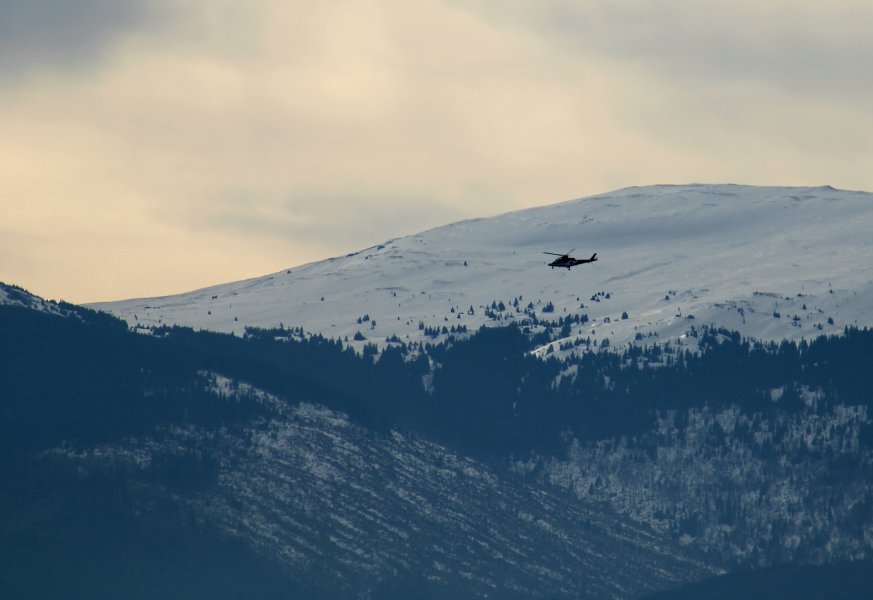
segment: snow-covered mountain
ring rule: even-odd
[[[0,382],[0,507],[0,597],[175,598],[532,598],[632,599],[722,572],[722,562],[647,526],[615,514],[607,504],[580,499],[542,478],[525,476],[505,461],[472,456],[412,431],[369,426],[361,405],[398,387],[400,377],[370,378],[381,366],[329,343],[242,339],[180,331],[152,337],[133,334],[119,320],[74,306],[76,318],[62,318],[34,308],[0,306]],[[362,375],[360,389],[338,386],[344,368]],[[262,370],[267,362],[295,367],[283,374]],[[349,414],[319,403],[340,405],[345,399]],[[315,357],[308,365],[299,365],[302,354]],[[411,406],[422,396],[411,392],[406,399]]]
[[[442,339],[455,333],[517,321],[539,336],[512,329],[487,330],[446,345],[395,348],[375,361],[323,340],[256,332],[242,339],[181,330],[141,337],[107,315],[42,300],[15,286],[0,285],[2,411],[0,439],[13,457],[0,500],[19,511],[6,511],[2,581],[62,581],[50,569],[67,568],[70,544],[95,523],[110,531],[116,524],[102,513],[121,514],[132,536],[158,522],[168,532],[147,556],[151,563],[186,540],[209,549],[213,538],[239,544],[229,559],[213,552],[215,564],[269,565],[330,598],[370,589],[372,598],[420,595],[395,591],[426,588],[436,597],[534,595],[631,598],[727,569],[813,564],[837,565],[873,556],[873,386],[870,330],[770,348],[702,327],[715,324],[764,340],[807,338],[873,324],[873,195],[822,188],[765,188],[697,185],[635,189],[449,225],[347,255],[257,278],[170,297],[97,304],[140,327],[176,323],[221,332],[284,325],[362,345]],[[598,347],[637,343],[651,346],[623,356],[555,349],[564,361],[533,361],[523,352],[541,343],[540,350],[594,337]],[[549,268],[545,251],[568,251],[581,258],[597,251],[600,261],[568,270]],[[35,530],[53,532],[54,562],[31,542]],[[700,354],[677,353],[671,339],[699,346]],[[185,581],[205,580],[183,562]],[[49,565],[21,577],[19,565]],[[54,499],[32,510],[28,497]]]
[[[31,309],[51,314],[64,315],[68,313],[63,306],[53,301],[48,301],[35,295],[23,288],[15,285],[0,282],[0,306],[11,306]]]
[[[552,321],[571,315],[588,315],[588,323],[574,323],[569,338],[609,339],[613,348],[657,335],[660,339],[681,338],[696,325],[716,324],[761,339],[795,339],[842,331],[846,325],[873,325],[873,194],[829,188],[754,187],[733,185],[687,185],[633,188],[537,208],[455,223],[393,240],[344,256],[296,267],[262,277],[165,297],[92,304],[123,318],[133,325],[181,324],[204,329],[241,333],[245,326],[301,327],[307,332],[352,340],[357,332],[377,345],[394,335],[405,341],[422,340],[428,329],[465,325],[469,331],[485,324],[536,318]],[[600,261],[568,270],[549,268],[547,252],[565,252],[573,248],[576,257],[588,257],[596,251]]]
[[[644,527],[613,515],[601,505],[589,505],[538,481],[527,482],[435,444],[396,433],[380,438],[350,422],[345,415],[307,404],[290,408],[285,401],[225,379],[223,393],[257,397],[277,411],[276,417],[243,432],[210,432],[193,428],[177,429],[152,438],[139,438],[78,453],[59,448],[52,453],[85,470],[115,470],[138,475],[169,454],[178,456],[193,446],[219,448],[217,485],[204,492],[172,498],[201,521],[215,524],[224,534],[246,540],[263,555],[273,557],[283,567],[323,586],[323,597],[371,597],[373,587],[380,581],[411,577],[414,590],[387,597],[426,597],[429,589],[438,597],[525,598],[534,597],[637,598],[646,593],[720,573],[709,561],[692,559],[693,552]]]

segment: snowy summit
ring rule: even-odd
[[[722,326],[762,340],[794,339],[841,332],[845,326],[873,326],[873,194],[843,191],[828,187],[800,188],[723,185],[685,185],[634,188],[486,218],[467,220],[393,240],[348,255],[288,269],[266,276],[165,297],[92,304],[125,319],[131,326],[178,325],[241,334],[246,326],[302,328],[306,333],[344,339],[357,346],[369,343],[436,340],[453,332],[518,321],[534,328],[545,322],[569,321],[565,339],[553,342],[555,352],[562,342],[586,337],[611,348],[651,341],[681,340],[702,325]],[[599,261],[570,269],[550,268],[548,252],[564,253],[573,248],[577,259],[597,253]]]

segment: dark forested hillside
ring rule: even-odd
[[[363,591],[378,599],[426,595],[442,598],[479,595],[496,588],[502,597],[526,597],[539,588],[566,598],[588,588],[590,597],[613,596],[616,590],[652,590],[714,572],[711,568],[639,527],[535,482],[531,484],[435,445],[389,431],[419,424],[427,397],[422,378],[429,372],[427,355],[405,356],[401,347],[375,357],[357,355],[326,339],[297,340],[288,330],[250,332],[244,339],[176,328],[134,334],[116,319],[70,306],[54,314],[1,306],[0,417],[4,448],[0,468],[0,596],[14,598],[43,597],[344,597]],[[613,572],[604,568],[614,553],[636,557],[630,570]],[[567,539],[598,551],[581,555],[571,551]],[[523,562],[511,557],[531,553]]]
[[[536,358],[529,353],[535,343],[515,325],[483,329],[468,338],[422,348],[393,345],[379,355],[357,355],[338,341],[317,337],[298,339],[285,330],[250,330],[245,337],[179,328],[158,328],[146,335],[130,333],[122,320],[78,307],[66,318],[21,308],[0,307],[0,329],[3,333],[0,367],[4,390],[2,443],[8,448],[47,447],[62,441],[90,443],[150,428],[159,423],[185,421],[214,424],[250,418],[263,409],[254,404],[225,403],[211,391],[210,372],[247,382],[293,401],[316,402],[342,411],[369,428],[407,427],[485,454],[563,453],[562,434],[570,433],[582,440],[594,440],[637,435],[651,428],[659,411],[738,406],[742,411],[790,414],[804,409],[803,391],[817,390],[816,407],[826,410],[836,404],[868,406],[873,405],[873,331],[847,329],[844,334],[799,343],[763,344],[741,338],[733,332],[703,329],[698,333],[700,353],[663,346],[634,347],[624,352],[583,352],[563,361]],[[422,380],[431,373],[428,358],[435,364],[429,391]],[[869,444],[871,427],[865,427],[863,440]]]
[[[427,439],[501,469],[513,464],[514,475],[566,488],[582,501],[594,501],[728,567],[836,562],[873,554],[873,371],[873,331],[848,329],[841,335],[794,343],[762,344],[726,330],[695,328],[697,352],[673,344],[637,346],[623,352],[585,351],[562,360],[530,354],[537,341],[517,326],[486,328],[434,345],[392,343],[380,354],[373,348],[358,355],[337,340],[302,336],[290,329],[250,330],[242,337],[177,328],[159,328],[138,334],[108,315],[64,304],[55,314],[22,307],[0,306],[0,465],[4,563],[0,583],[25,598],[26,577],[74,578],[74,574],[33,566],[37,556],[60,562],[72,538],[85,539],[111,524],[100,517],[109,514],[129,536],[148,544],[182,544],[199,557],[190,570],[219,569],[229,560],[239,567],[239,579],[256,578],[266,586],[285,586],[287,573],[246,546],[221,537],[203,519],[167,503],[166,497],[194,497],[215,486],[230,461],[217,431],[235,432],[234,454],[255,443],[260,428],[301,403],[329,407],[390,447],[392,430]],[[136,466],[136,477],[116,467],[86,471],[59,457],[96,457],[95,448],[148,439],[148,466]],[[93,542],[91,560],[114,555],[116,546]],[[172,451],[155,450],[160,440],[172,441]],[[159,522],[180,524],[167,530],[148,526]],[[184,583],[184,575],[171,569],[168,576]],[[264,393],[282,399],[279,404],[264,401]],[[142,462],[131,449],[129,464]]]
[[[659,413],[704,408],[715,410],[734,406],[747,413],[794,415],[808,408],[803,398],[815,389],[816,410],[827,411],[837,404],[873,407],[873,331],[848,329],[843,336],[822,337],[810,342],[767,344],[742,339],[734,332],[704,329],[698,332],[700,352],[658,346],[634,347],[624,352],[584,352],[561,362],[551,357],[543,361],[528,354],[532,343],[515,325],[498,329],[484,329],[465,341],[429,350],[439,367],[433,377],[434,391],[425,404],[434,415],[424,421],[437,433],[481,451],[560,453],[567,448],[559,442],[563,433],[588,441],[638,436],[652,428]],[[870,448],[873,426],[865,425],[862,438]]]
[[[782,566],[752,571],[742,571],[693,584],[674,590],[656,593],[646,597],[645,600],[771,600],[777,598],[785,598],[809,600],[869,600],[873,586],[873,563],[865,560],[841,565],[797,566]]]

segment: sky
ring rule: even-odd
[[[0,279],[46,297],[81,302],[164,295],[260,275],[345,253],[443,224],[640,185],[693,182],[768,185],[822,185],[873,192],[873,35],[873,4],[866,0],[465,0],[232,0],[0,0]]]

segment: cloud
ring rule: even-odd
[[[0,278],[76,300],[168,293],[282,269],[462,218],[488,215],[632,185],[705,181],[873,188],[873,119],[866,101],[870,67],[856,58],[872,49],[857,35],[870,12],[863,4],[772,4],[758,9],[747,0],[706,2],[712,13],[686,1],[440,0],[333,0],[327,4],[290,0],[118,0],[34,1],[1,4],[0,32],[0,179],[0,222],[20,243],[16,255],[0,254]]]
[[[809,1],[802,2],[781,0],[763,3],[752,0],[676,0],[656,2],[649,0],[594,0],[587,2],[564,0],[518,0],[509,4],[495,0],[476,0],[462,4],[545,38],[551,37],[555,43],[618,60],[634,62],[679,85],[686,84],[729,86],[744,82],[754,82],[802,95],[864,95],[853,99],[867,102],[873,87],[873,64],[869,61],[873,48],[873,39],[868,34],[867,25],[873,18],[873,5],[863,0],[837,0],[825,3]]]
[[[86,65],[99,60],[117,38],[124,34],[153,24],[158,15],[153,5],[146,0],[0,0],[0,76],[20,76],[36,68],[50,68],[61,69]]]
[[[868,109],[873,98],[873,39],[865,31],[873,15],[873,5],[859,0],[838,0],[830,3],[780,1],[763,3],[746,0],[676,0],[653,2],[646,0],[593,0],[585,3],[566,0],[517,0],[509,4],[490,0],[455,3],[487,19],[528,34],[583,72],[593,65],[610,87],[608,98],[618,123],[631,133],[635,143],[648,142],[665,161],[658,165],[663,180],[678,172],[681,179],[800,184],[831,183],[848,187],[870,187],[873,181],[861,175],[864,162],[873,158],[873,120]],[[633,169],[644,181],[647,168],[637,164]]]
[[[390,191],[372,196],[360,190],[341,196],[332,197],[316,191],[310,195],[273,201],[242,193],[233,195],[213,204],[207,216],[197,213],[190,213],[187,218],[192,221],[199,220],[201,226],[246,236],[270,237],[282,240],[293,239],[302,244],[319,246],[338,254],[354,251],[366,246],[456,220],[467,216],[442,205],[434,199],[396,196],[396,192]]]

